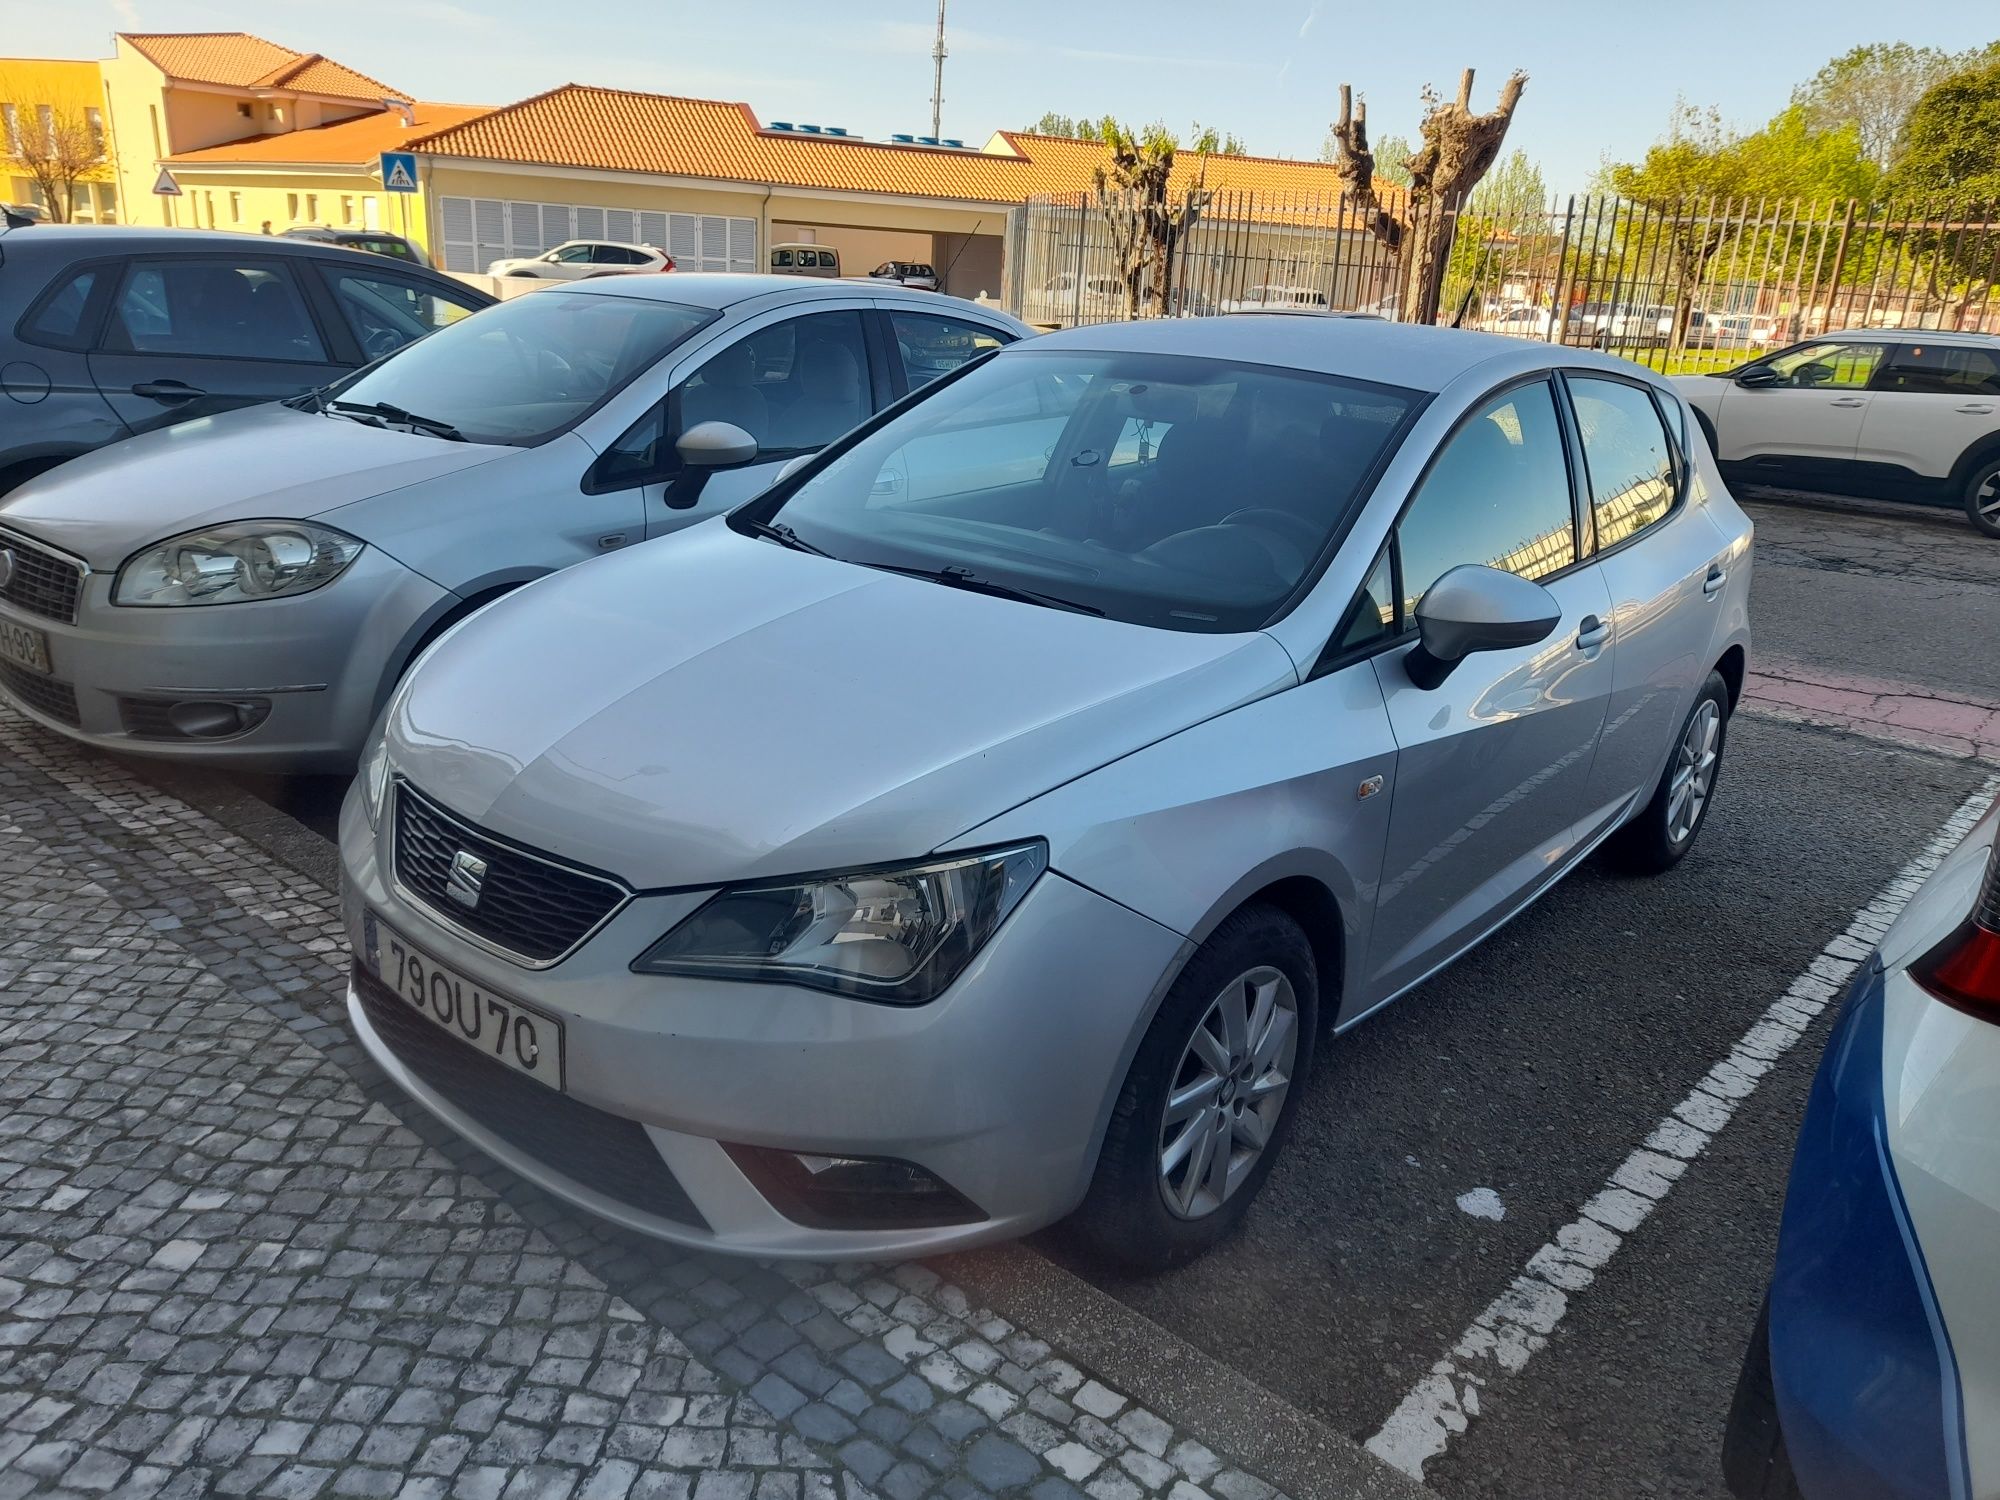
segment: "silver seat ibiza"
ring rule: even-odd
[[[1194,1256],[1239,1221],[1274,1163],[1319,1048],[1493,932],[1600,844],[1628,869],[1659,872],[1685,855],[1704,823],[1746,661],[1751,531],[1671,388],[1628,362],[1482,334],[1288,315],[1084,327],[1001,349],[872,421],[725,517],[527,587],[441,640],[393,697],[342,817],[353,1026],[398,1085],[481,1147],[562,1197],[662,1239],[771,1256],[868,1256],[933,1251],[1021,1233],[1067,1216],[1101,1251],[1139,1268]]]
[[[922,383],[1030,330],[1000,311],[896,287],[745,275],[621,276],[540,291],[466,317],[314,394],[148,432],[69,462],[0,498],[0,695],[48,728],[106,749],[276,771],[348,771],[405,666],[452,624],[524,582],[721,513],[765,488],[785,463],[816,450]],[[199,332],[201,307],[156,309]]]

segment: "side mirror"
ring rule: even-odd
[[[1420,642],[1405,658],[1406,672],[1417,687],[1429,690],[1441,685],[1462,658],[1474,653],[1533,645],[1549,637],[1561,619],[1561,607],[1547,589],[1518,575],[1482,565],[1462,565],[1447,572],[1426,591],[1415,610]]]
[[[773,482],[777,483],[788,479],[808,465],[818,455],[815,453],[802,453],[787,461],[778,472]]]
[[[676,442],[676,451],[684,467],[699,469],[718,469],[750,463],[758,456],[757,441],[741,427],[722,421],[706,421],[691,427]]]
[[[1777,373],[1767,365],[1753,365],[1737,373],[1734,378],[1735,383],[1744,388],[1763,388],[1777,385],[1779,378]]]

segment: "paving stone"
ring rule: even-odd
[[[1023,1447],[995,1433],[987,1433],[972,1444],[965,1454],[965,1471],[976,1482],[994,1491],[1022,1486],[1045,1473],[1036,1457]]]

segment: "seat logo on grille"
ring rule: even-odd
[[[459,850],[454,854],[446,885],[446,895],[468,909],[477,907],[489,864],[466,850]]]
[[[16,555],[11,548],[0,548],[0,588],[5,588],[13,579],[16,567]]]

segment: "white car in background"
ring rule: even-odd
[[[1117,276],[1097,275],[1083,277],[1081,287],[1075,273],[1064,272],[1049,278],[1040,288],[1030,291],[1025,298],[1022,317],[1025,322],[1041,327],[1055,327],[1077,322],[1093,322],[1125,318],[1127,311],[1126,288]]]
[[[569,240],[540,256],[497,260],[487,265],[488,276],[558,280],[579,280],[598,276],[639,272],[672,272],[676,267],[672,257],[656,246],[597,240]]]
[[[1676,377],[1673,383],[1693,409],[1725,473],[1736,477],[1964,507],[1977,529],[2000,539],[2000,336],[1925,330],[1871,329],[1829,333],[1714,375]]]
[[[1269,309],[1288,310],[1326,311],[1331,306],[1324,291],[1308,286],[1279,285],[1260,285],[1249,287],[1241,298],[1226,299],[1220,304],[1224,313]]]

